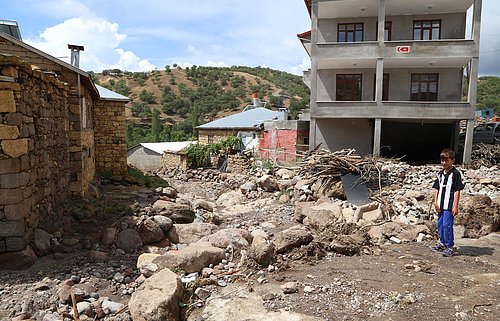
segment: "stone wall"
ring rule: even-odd
[[[216,130],[218,129],[199,129],[198,140],[199,144],[204,145],[208,144],[209,143],[216,143],[223,139],[224,139],[230,136],[234,136],[238,134],[239,130],[237,129],[232,130],[224,129]]]
[[[70,179],[70,190],[72,195],[76,197],[83,196],[87,190],[90,183],[93,180],[95,172],[94,133],[94,126],[92,117],[93,113],[93,100],[91,95],[86,91],[84,86],[80,86],[80,88],[76,87],[71,88],[68,94],[68,110],[69,130],[68,135],[70,140],[69,145],[71,174]]]
[[[57,211],[58,205],[63,204],[69,196],[70,165],[67,102],[68,88],[62,83],[49,76],[37,71],[33,71],[30,65],[25,63],[18,57],[7,55],[0,55],[0,263],[7,260],[4,255],[25,252],[34,229],[40,221]]]
[[[161,171],[164,171],[170,169],[180,169],[185,170],[188,168],[187,163],[187,155],[180,153],[176,153],[164,152],[161,157]]]
[[[237,154],[235,155],[228,155],[228,159],[227,170],[234,173],[242,173],[250,169],[251,167],[251,163],[248,158],[243,155]]]
[[[125,101],[120,101],[98,100],[95,104],[95,132],[94,136],[95,140],[95,159],[97,172],[110,172],[114,175],[127,175],[127,159],[126,130]]]

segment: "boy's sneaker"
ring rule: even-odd
[[[437,252],[442,252],[447,249],[446,248],[442,243],[440,243],[434,246],[431,246],[431,250]]]
[[[442,254],[445,257],[450,257],[458,253],[452,248],[448,248],[444,250]]]

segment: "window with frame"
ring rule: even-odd
[[[441,38],[441,20],[418,20],[413,22],[413,40],[435,40]]]
[[[362,81],[362,74],[336,74],[336,101],[361,101]]]
[[[344,24],[338,24],[337,38],[337,42],[363,42],[364,27],[363,23],[346,23]]]
[[[214,135],[209,135],[208,134],[207,139],[208,144],[213,144],[214,142]]]
[[[384,32],[384,41],[391,41],[392,39],[392,22],[390,21],[385,21]],[[376,23],[376,34],[378,38],[378,20]]]
[[[389,99],[389,95],[388,97],[389,91],[389,74],[383,74],[383,81],[382,100],[384,101],[388,101]],[[373,96],[373,100],[375,100],[376,92],[376,74],[374,74]]]
[[[435,74],[411,74],[411,95],[410,99],[413,101],[437,101],[438,93],[438,84],[439,76],[436,72]]]

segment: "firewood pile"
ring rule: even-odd
[[[487,167],[491,167],[500,164],[500,145],[477,144],[473,146],[471,157],[472,162],[467,166],[468,168],[477,169],[482,166]]]
[[[382,167],[387,160],[379,157],[366,156],[362,157],[356,154],[355,149],[345,149],[332,152],[321,150],[314,152],[303,161],[298,174],[304,178],[311,178],[315,180],[329,178],[332,180],[339,180],[341,176],[350,173],[360,175],[363,182],[370,183],[375,183],[380,186],[384,181],[387,181],[387,173],[382,172]]]

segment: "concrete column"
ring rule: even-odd
[[[316,146],[317,145],[316,138],[316,120],[315,118],[311,118],[310,120],[309,139],[309,150],[313,150]]]
[[[377,105],[381,106],[382,104],[383,90],[383,68],[384,62],[383,58],[379,58],[377,59],[376,70],[376,78],[375,89],[376,87],[375,94],[375,100],[377,103]]]
[[[482,4],[482,0],[475,0],[474,2],[473,11],[472,38],[474,41],[476,45],[477,49],[479,49],[480,33],[481,18]]]
[[[309,150],[313,149],[317,143],[316,140],[316,122],[314,114],[317,107],[316,100],[317,102],[317,85],[318,81],[317,58],[316,59],[318,50],[317,46],[318,40],[318,5],[317,0],[313,0],[311,6],[312,6],[311,11],[311,82],[310,105],[310,123],[309,146]]]
[[[473,136],[474,120],[467,120],[466,132],[464,150],[463,159],[463,163],[469,163],[471,162],[471,158],[472,146]]]
[[[379,0],[378,24],[378,36],[377,34],[378,41],[380,46],[384,46],[384,41],[385,41],[384,37],[385,31],[385,10],[386,12],[385,5],[385,0]]]
[[[373,156],[378,156],[380,155],[380,151],[381,131],[381,120],[380,118],[376,118],[374,121],[374,132],[373,151]]]

